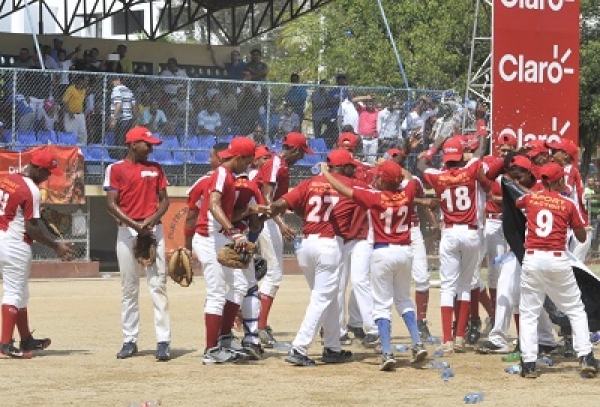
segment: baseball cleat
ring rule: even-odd
[[[340,341],[341,345],[351,345],[353,342],[352,338],[346,333],[346,334],[341,337],[340,336]]]
[[[482,323],[480,318],[474,318],[469,321],[467,328],[466,338],[466,342],[471,345],[476,344],[481,336],[480,330]]]
[[[440,351],[445,356],[449,356],[453,354],[454,354],[454,342],[452,341],[447,341],[449,342],[444,342],[440,347],[436,349],[436,351]]]
[[[292,348],[288,354],[285,359],[286,362],[293,364],[297,366],[307,367],[316,365],[315,361],[311,359],[307,356],[302,354],[298,351],[296,349]]]
[[[378,334],[373,334],[369,333],[362,339],[362,343],[364,347],[369,348],[373,348],[378,347],[376,346],[380,344],[380,338]]]
[[[261,360],[264,353],[264,351],[261,346],[260,344],[256,344],[243,342],[242,344],[244,353],[245,353],[245,358],[249,360]]]
[[[228,363],[234,363],[238,361],[238,355],[235,353],[227,349],[223,349],[218,346],[212,348],[206,349],[204,354],[202,363],[205,365],[221,364]]]
[[[33,356],[33,352],[25,350],[18,349],[11,343],[7,344],[0,344],[0,358],[10,358],[27,359],[31,359]]]
[[[598,370],[598,361],[594,357],[593,352],[591,352],[586,355],[579,358],[581,371],[581,376],[590,378],[595,376]]]
[[[419,363],[424,361],[428,354],[426,348],[423,343],[418,343],[413,346],[411,350],[411,359],[410,363]]]
[[[428,328],[428,325],[427,320],[423,319],[424,320],[417,321],[417,324],[420,335],[421,341],[424,342],[429,338],[432,336]]]
[[[459,353],[464,353],[466,352],[465,343],[465,339],[462,337],[458,337],[457,335],[454,340],[454,352]]]
[[[521,361],[521,374],[520,372],[521,377],[527,378],[531,378],[535,379],[539,376],[536,365],[536,362],[525,362]]]
[[[508,354],[510,351],[508,345],[498,345],[488,340],[484,342],[476,348],[476,352],[480,354]]]
[[[538,354],[543,355],[548,355],[553,354],[557,352],[557,345],[551,345],[539,344],[538,347]]]
[[[50,338],[36,339],[30,334],[30,337],[24,340],[21,340],[19,348],[22,350],[28,351],[41,350],[45,349],[50,346],[51,342]]]
[[[572,358],[576,356],[576,354],[573,347],[573,340],[572,336],[566,336],[565,335],[564,340],[563,354],[565,358]]]
[[[168,361],[171,359],[170,352],[170,346],[169,342],[158,342],[157,346],[156,355],[156,360],[159,361]]]
[[[393,354],[383,354],[382,357],[382,363],[380,367],[380,371],[395,371],[396,369],[396,361]]]
[[[348,332],[352,333],[355,339],[361,339],[365,338],[366,334],[363,328],[361,327],[353,327],[349,325],[347,327]]]
[[[272,330],[270,326],[266,326],[265,329],[258,329],[258,334],[261,341],[262,346],[265,348],[273,348],[274,344],[275,344],[276,340],[273,335]]]
[[[329,348],[324,348],[322,355],[322,359],[321,360],[325,363],[345,363],[351,361],[353,355],[351,351],[344,350],[336,351]]]
[[[118,354],[117,355],[117,359],[124,359],[132,357],[132,356],[138,352],[137,344],[133,342],[128,342],[124,343],[122,348]]]

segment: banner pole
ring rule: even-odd
[[[408,91],[409,86],[405,71],[398,51],[395,42],[394,38],[389,26],[388,21],[386,17],[385,11],[382,5],[381,0],[378,0],[379,9],[388,35],[399,67],[400,72],[406,88]]]
[[[37,35],[37,31],[34,27],[33,20],[32,18],[28,0],[24,2],[30,28],[32,32],[33,39],[41,68],[43,70],[45,70],[45,66],[43,58],[40,49]],[[42,19],[42,17],[40,14],[39,18]]]

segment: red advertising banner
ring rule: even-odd
[[[50,149],[57,157],[58,165],[64,172],[64,176],[51,176],[47,181],[40,185],[40,189],[42,197],[42,203],[63,204],[85,204],[84,177],[84,159],[79,148],[75,147],[66,147],[50,145],[46,145],[23,151],[0,150],[0,177],[8,175],[12,173],[19,172],[29,163],[32,152],[41,149]]]
[[[493,0],[493,13],[492,59],[493,63],[492,126],[495,135],[507,133],[515,136],[521,145],[530,140],[550,140],[563,137],[573,140],[578,146],[579,108],[579,0]]]

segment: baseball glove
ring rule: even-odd
[[[139,264],[145,267],[155,264],[156,258],[157,242],[153,235],[138,235],[135,241],[133,248],[134,256]]]
[[[234,247],[234,243],[228,244],[220,249],[217,254],[217,259],[221,265],[229,268],[238,269],[244,269],[248,268],[249,262],[253,259],[253,255],[256,250],[255,244],[248,242],[245,249],[241,252],[237,252]]]
[[[187,287],[193,282],[193,274],[190,257],[187,251],[183,248],[178,248],[172,255],[169,261],[167,271],[171,279],[183,287]]]
[[[267,271],[267,261],[259,255],[255,255],[254,260],[255,275],[256,281],[259,281],[266,275]]]

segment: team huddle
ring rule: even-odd
[[[570,323],[561,327],[565,356],[578,356],[582,375],[594,376],[598,368],[589,337],[588,321],[569,259],[572,254],[583,258],[589,248],[583,184],[573,161],[577,156],[577,146],[567,140],[528,143],[518,149],[514,137],[502,135],[493,141],[498,155],[483,157],[486,137],[485,123],[479,123],[477,135],[437,138],[431,148],[419,156],[417,164],[422,180],[401,167],[408,156],[422,141],[417,133],[410,136],[402,149],[389,149],[384,160],[372,166],[355,159],[360,139],[353,133],[342,133],[319,173],[290,189],[289,168],[311,152],[305,136],[294,132],[285,135],[281,152],[274,153],[243,136],[213,147],[210,157],[211,170],[188,190],[185,248],[199,260],[206,285],[204,364],[223,364],[262,359],[265,348],[277,347],[276,332],[269,324],[269,315],[282,280],[284,241],[294,239],[297,260],[311,291],[309,303],[285,361],[296,366],[315,366],[308,350],[319,332],[323,342],[322,363],[351,363],[354,354],[342,347],[355,338],[381,354],[380,371],[395,371],[396,363],[391,344],[392,307],[396,307],[412,338],[410,363],[421,364],[428,356],[427,344],[434,343],[427,320],[430,283],[425,246],[416,208],[440,227],[441,343],[436,352],[445,355],[465,352],[469,344],[479,353],[510,353],[508,329],[513,316],[519,336],[517,348],[523,377],[536,378],[538,353],[553,352],[557,347],[545,301],[566,314]],[[124,342],[116,358],[126,359],[138,352],[139,316],[139,265],[132,250],[137,236],[153,235],[157,243],[156,261],[145,269],[154,309],[158,361],[170,360],[171,329],[166,288],[166,256],[161,220],[168,207],[167,180],[159,164],[147,160],[153,146],[162,143],[144,127],[135,127],[127,133],[128,155],[107,168],[105,186],[109,211],[118,222],[117,253],[122,282],[122,327]],[[0,184],[0,264],[4,277],[0,356],[27,358],[50,344],[50,339],[33,340],[26,322],[27,284],[33,239],[56,249],[61,258],[68,259],[73,252],[34,229],[40,203],[36,185],[51,174],[52,158],[36,159],[26,171]],[[513,204],[527,217],[523,256],[515,255],[504,238],[502,184],[508,180],[523,193]],[[252,261],[246,269],[231,269],[220,264],[216,252],[229,243],[240,253],[251,243],[257,243],[268,270],[259,283]],[[283,215],[291,211],[303,219],[302,231],[296,231],[286,224]],[[482,331],[479,304],[487,311],[489,327]],[[488,264],[487,284],[481,280],[480,266],[485,256]],[[441,150],[443,165],[440,169],[430,167],[432,160]],[[21,348],[14,347],[12,338],[15,325],[21,337]],[[233,333],[236,322],[240,320],[244,335],[240,341]],[[435,198],[425,197],[425,190],[433,190]],[[410,293],[414,281],[414,303]]]

